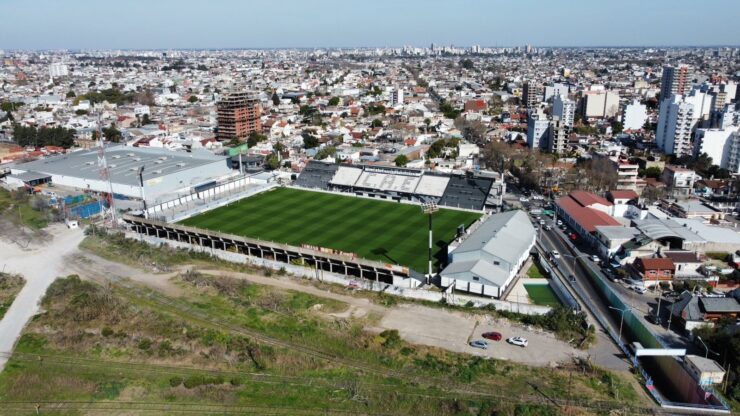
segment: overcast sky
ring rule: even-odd
[[[0,49],[73,49],[92,48],[109,49],[328,47],[428,45],[451,45],[514,46],[528,44],[536,46],[665,46],[688,45],[737,45],[740,41],[740,0],[419,0],[70,0],[0,0]]]

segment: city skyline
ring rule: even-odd
[[[740,13],[740,3],[721,0],[714,0],[700,4],[686,1],[657,1],[648,3],[631,0],[613,4],[585,5],[575,1],[547,5],[531,0],[516,5],[498,2],[461,1],[451,14],[448,3],[437,0],[395,2],[380,0],[371,5],[322,0],[308,4],[295,0],[282,1],[280,5],[222,0],[205,5],[191,0],[147,2],[136,0],[113,4],[79,0],[60,2],[43,0],[32,3],[10,0],[0,4],[0,15],[11,16],[0,29],[0,48],[12,50],[103,49],[244,49],[398,47],[404,46],[427,47],[432,43],[439,45],[506,47],[528,44],[541,47],[655,47],[732,46],[731,40],[740,39],[740,27],[733,22]],[[712,31],[699,23],[704,10],[725,10],[711,15]]]

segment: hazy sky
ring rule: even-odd
[[[507,46],[529,44],[537,46],[700,45],[737,45],[740,41],[740,0],[370,0],[4,0],[0,0],[0,49],[155,48],[218,48],[355,46],[450,45]]]

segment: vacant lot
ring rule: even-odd
[[[1,320],[12,303],[18,293],[22,288],[25,282],[22,276],[3,273],[0,273],[0,320]]]
[[[263,193],[185,220],[182,224],[248,237],[300,246],[304,244],[335,249],[356,254],[364,258],[407,266],[418,271],[425,271],[428,247],[428,219],[421,211],[419,206],[284,188]],[[446,245],[455,237],[457,228],[461,224],[468,226],[479,218],[481,214],[445,209],[441,209],[434,215],[433,222],[435,245],[435,256],[446,252]]]

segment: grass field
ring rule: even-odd
[[[544,278],[546,277],[544,272],[537,263],[538,262],[533,262],[527,272],[527,276],[530,278]]]
[[[297,246],[308,244],[355,253],[360,257],[407,266],[419,272],[426,272],[428,236],[428,221],[419,206],[286,188],[280,188],[250,197],[233,204],[218,208],[183,221],[185,225]],[[435,259],[440,255],[446,257],[446,244],[455,237],[457,227],[461,224],[471,225],[481,214],[445,209],[441,209],[434,215],[433,222],[435,246],[434,251]]]
[[[525,288],[529,296],[533,303],[537,305],[552,306],[561,305],[555,294],[549,285],[537,284],[524,284]]]

